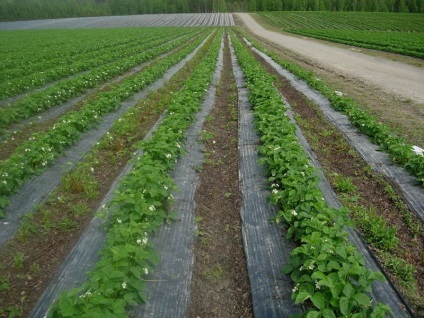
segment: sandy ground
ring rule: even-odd
[[[400,97],[412,100],[418,103],[424,103],[424,68],[417,67],[407,64],[388,60],[383,58],[375,57],[348,49],[323,44],[311,39],[304,39],[267,30],[260,25],[247,13],[238,13],[237,15],[251,32],[280,46],[302,55],[307,58],[313,63],[332,70],[337,74],[348,77],[352,77],[372,85],[388,93],[396,94]]]

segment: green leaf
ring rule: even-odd
[[[299,304],[304,302],[305,300],[310,298],[311,296],[311,294],[310,293],[305,291],[301,291],[296,297],[295,302],[295,304]]]
[[[346,297],[341,297],[340,300],[339,304],[340,306],[340,311],[342,314],[347,316],[350,312],[352,308],[351,301]]]
[[[314,293],[311,298],[312,303],[319,309],[321,309],[325,307],[326,303],[325,298],[323,294],[319,292],[315,293]]]
[[[346,283],[344,288],[343,289],[343,293],[346,297],[350,299],[351,298],[352,298],[355,293],[355,290],[350,283]]]
[[[370,306],[370,301],[371,301],[370,297],[363,293],[357,293],[352,297],[358,304],[359,305],[365,307]]]
[[[321,312],[322,317],[327,318],[336,318],[336,316],[333,311],[334,310],[332,310],[328,308],[324,308]]]
[[[315,311],[309,311],[306,317],[307,318],[319,318],[321,316],[320,313],[321,312]]]

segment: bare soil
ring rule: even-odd
[[[408,225],[402,217],[400,209],[407,205],[399,206],[386,191],[387,182],[380,176],[369,168],[367,164],[345,139],[342,133],[329,123],[318,107],[308,100],[300,93],[291,86],[290,82],[277,73],[274,69],[259,56],[254,54],[257,60],[272,74],[278,79],[276,86],[292,107],[296,116],[297,123],[301,128],[324,170],[327,177],[334,189],[337,181],[332,177],[334,173],[351,179],[357,190],[355,193],[359,198],[356,203],[368,208],[374,207],[378,214],[388,221],[391,226],[396,226],[400,245],[391,253],[406,260],[416,268],[415,277],[417,284],[417,293],[415,294],[407,291],[397,277],[386,269],[387,273],[413,308],[417,316],[424,315],[424,304],[422,300],[424,296],[424,263],[423,259],[424,241],[424,233],[416,234]],[[380,251],[370,246],[381,264]],[[339,191],[339,197],[343,199],[343,194]],[[419,219],[415,218],[416,222],[420,223]]]
[[[238,173],[238,164],[239,160],[237,142],[238,129],[237,114],[237,93],[233,76],[227,38],[225,43],[223,72],[214,107],[204,125],[202,134],[205,146],[204,163],[199,174],[200,182],[195,196],[196,206],[196,218],[199,229],[194,248],[195,262],[191,292],[192,301],[188,316],[192,318],[207,317],[252,317],[251,297],[246,264],[242,241],[240,210],[240,195]]]

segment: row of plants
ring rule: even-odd
[[[50,69],[62,66],[65,67],[79,60],[86,59],[91,59],[112,49],[118,49],[140,41],[139,38],[130,37],[123,40],[122,38],[114,39],[112,38],[110,42],[99,45],[94,41],[85,46],[91,49],[80,52],[75,52],[72,57],[67,55],[65,51],[63,58],[52,58],[42,59],[37,62],[32,63],[24,68],[20,65],[3,69],[0,69],[0,80],[14,79],[38,72],[42,72],[46,69]],[[14,48],[9,51],[0,53],[1,56],[10,56],[9,63],[12,62],[13,57],[16,53],[16,48]],[[37,60],[37,55],[44,51],[44,47],[32,47],[34,60]],[[146,39],[147,43],[151,37],[158,36],[157,32],[152,32],[150,31]],[[19,58],[22,59],[21,55]]]
[[[387,31],[418,32],[424,32],[423,15],[421,14],[398,13],[378,12],[357,12],[316,11],[271,11],[269,12],[257,12],[258,15],[262,17],[273,26],[281,28],[286,31],[289,30],[314,29],[356,30]]]
[[[18,147],[10,157],[0,162],[0,217],[4,216],[4,212],[9,200],[9,196],[17,191],[24,181],[33,175],[46,169],[49,163],[62,154],[65,149],[79,140],[82,133],[92,128],[101,121],[101,117],[119,108],[122,102],[159,78],[173,65],[179,62],[204,40],[208,34],[204,35],[174,53],[146,68],[141,72],[127,78],[109,91],[97,94],[95,99],[87,101],[80,110],[69,112],[59,118],[51,128],[45,131],[33,134],[29,139]]]
[[[424,21],[421,14],[413,15],[405,14],[383,13],[355,12],[260,12],[259,14],[269,25],[281,28],[285,31],[298,34],[349,45],[395,53],[420,58],[424,58],[424,30],[422,26]]]
[[[146,35],[146,37],[122,46],[109,48],[105,50],[94,51],[89,54],[84,54],[77,56],[67,64],[54,67],[50,66],[49,60],[45,62],[45,66],[42,72],[38,72],[34,74],[30,74],[20,77],[15,74],[9,79],[0,85],[0,97],[3,99],[14,96],[32,89],[37,88],[60,79],[69,77],[76,74],[83,72],[129,57],[142,53],[146,50],[160,45],[185,33],[184,30],[178,29],[165,35],[161,34],[153,36]]]
[[[318,158],[325,174],[336,193],[342,204],[349,209],[349,215],[354,222],[362,237],[366,242],[384,269],[390,276],[396,287],[406,298],[418,315],[423,307],[416,277],[420,276],[421,271],[420,261],[421,257],[417,255],[416,249],[420,250],[422,235],[422,228],[421,223],[395,191],[382,176],[377,174],[350,146],[343,135],[326,118],[320,111],[319,106],[308,104],[303,106],[293,103],[296,115],[295,120],[308,140],[313,152]],[[369,194],[372,187],[373,195]],[[355,167],[352,171],[349,167]]]
[[[202,105],[203,97],[212,78],[222,37],[222,29],[215,38],[210,50],[186,82],[183,89],[175,93],[166,115],[161,124],[150,139],[140,142],[137,146],[143,153],[134,159],[134,167],[121,181],[114,197],[105,209],[108,216],[107,236],[105,244],[100,253],[100,259],[89,274],[89,280],[81,287],[63,293],[50,309],[47,317],[90,317],[104,315],[108,317],[126,317],[126,308],[146,301],[145,290],[147,277],[158,261],[158,256],[149,243],[149,235],[157,230],[166,221],[174,218],[175,214],[167,212],[167,208],[173,201],[171,191],[176,187],[168,174],[183,153],[184,134]]]
[[[133,41],[140,37],[144,31],[137,29],[104,29],[88,30],[84,29],[74,30],[57,30],[12,30],[5,32],[0,32],[0,41],[9,45],[0,47],[0,54],[2,58],[0,65],[1,72],[16,68],[24,69],[27,67],[31,68],[33,64],[44,63],[45,60],[50,60],[54,65],[58,64],[62,64],[62,60],[69,62],[73,56],[86,53],[121,44],[125,44]]]
[[[307,36],[353,46],[361,47],[400,54],[424,59],[424,32],[415,33],[403,32],[370,31],[356,30],[290,30],[291,33]]]
[[[246,35],[244,35],[256,48],[270,56],[275,62],[293,74],[298,78],[306,82],[309,86],[328,98],[332,107],[336,110],[348,116],[351,123],[362,133],[368,136],[373,143],[381,147],[381,150],[386,152],[396,165],[401,166],[412,175],[415,177],[418,185],[424,186],[424,156],[417,154],[414,150],[413,146],[406,142],[404,137],[400,136],[388,126],[358,106],[357,102],[335,90],[318,78],[311,72],[306,71],[297,65],[284,60],[274,53],[265,49]]]
[[[347,210],[343,208],[338,210],[328,207],[318,186],[319,179],[317,171],[311,165],[295,134],[295,127],[285,113],[286,109],[279,93],[274,87],[274,78],[261,67],[248,49],[234,34],[232,40],[238,60],[243,70],[255,118],[255,126],[261,137],[262,145],[258,148],[267,171],[272,192],[271,202],[280,208],[276,217],[276,222],[284,221],[288,226],[287,237],[295,240],[299,245],[291,252],[289,264],[283,270],[284,274],[289,274],[294,283],[292,298],[297,305],[307,302],[308,308],[302,316],[309,317],[382,317],[391,310],[385,305],[380,303],[371,304],[373,300],[367,294],[376,280],[385,280],[381,273],[366,269],[362,255],[348,240],[348,234],[344,227],[352,225],[347,216]]]
[[[49,250],[50,256],[55,259],[57,255],[57,250],[61,250],[60,241],[66,242],[78,232],[86,220],[90,219],[98,208],[102,199],[101,194],[113,184],[114,180],[130,158],[134,150],[134,145],[146,135],[147,130],[165,109],[173,98],[173,93],[180,90],[191,73],[209,50],[213,38],[211,37],[204,46],[200,48],[192,59],[159,90],[150,92],[147,97],[142,99],[134,106],[128,109],[125,114],[115,121],[109,132],[97,143],[93,147],[78,164],[63,176],[59,185],[49,196],[47,200],[30,211],[23,217],[15,237],[0,249],[0,303],[0,314],[25,314],[29,313],[33,305],[28,297],[23,298],[23,294],[34,294],[41,281],[46,281],[46,277],[51,277],[50,273],[59,267],[60,263],[49,262],[46,266],[43,256],[45,245],[53,241],[55,245],[55,250]],[[33,278],[28,282],[27,277]],[[6,255],[3,259],[1,255]]]
[[[124,73],[134,67],[146,61],[150,60],[168,52],[186,43],[189,39],[198,35],[201,31],[195,32],[197,33],[185,35],[176,40],[169,41],[168,37],[154,42],[145,47],[146,50],[139,53],[98,68],[94,69],[88,73],[84,74],[65,80],[59,82],[43,91],[32,94],[5,107],[0,108],[0,129],[5,129],[11,125],[36,114],[58,105],[73,98],[81,95],[91,88]]]

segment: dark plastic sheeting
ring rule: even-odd
[[[243,74],[237,62],[233,49],[231,48],[232,61],[238,92],[240,117],[239,122],[239,153],[241,158],[239,176],[243,202],[241,210],[243,242],[245,251],[252,297],[254,316],[258,318],[286,317],[302,312],[302,308],[294,304],[291,298],[293,285],[290,277],[281,274],[281,268],[289,262],[289,256],[294,246],[293,242],[283,238],[285,231],[282,227],[269,222],[276,216],[276,208],[270,205],[267,199],[270,193],[266,184],[267,180],[261,167],[256,149],[260,141],[254,129],[251,105],[248,101],[248,93],[245,84]]]

